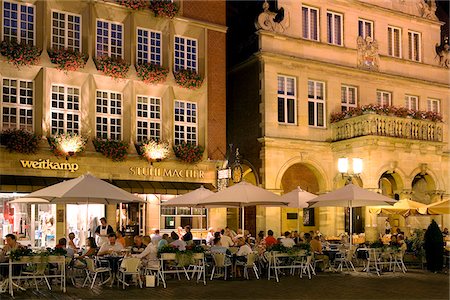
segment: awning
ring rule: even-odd
[[[214,190],[215,188],[212,184],[208,183],[175,182],[146,181],[124,180],[112,180],[111,183],[131,193],[146,194],[170,194],[177,195],[186,193],[194,190],[203,185],[206,189]],[[24,193],[30,193],[70,178],[47,177],[27,176],[0,175],[0,192],[13,193],[11,192]]]

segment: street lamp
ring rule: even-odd
[[[352,182],[353,177],[359,178],[359,174],[361,174],[363,169],[363,163],[361,158],[353,158],[352,161],[352,172],[349,172],[349,158],[343,157],[345,158],[339,158],[338,161],[338,169],[343,179],[345,178],[346,180],[346,185]]]

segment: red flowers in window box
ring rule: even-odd
[[[42,51],[42,50],[33,45],[28,44],[24,43],[18,43],[14,40],[12,41],[5,41],[1,42],[0,47],[0,52],[3,56],[7,57],[8,62],[15,65],[16,67],[25,66],[36,65],[39,61],[39,57]]]
[[[203,78],[196,72],[192,70],[185,69],[181,69],[173,73],[174,74],[175,80],[178,85],[184,88],[190,89],[192,90],[200,88],[203,82]]]
[[[107,157],[111,158],[114,161],[122,161],[126,158],[128,146],[128,143],[121,141],[106,139],[95,138],[94,140],[93,138],[93,144],[96,151],[101,153]]]
[[[100,56],[94,59],[97,70],[101,71],[102,73],[115,79],[123,79],[127,77],[128,70],[130,65],[124,60],[120,58],[114,58],[107,56]]]
[[[164,82],[167,78],[168,73],[168,69],[165,68],[161,66],[149,63],[144,63],[146,64],[142,64],[136,65],[137,75],[142,81],[148,84],[156,84]]]
[[[75,71],[80,68],[84,68],[88,57],[81,52],[68,49],[49,49],[48,52],[50,59],[52,63],[57,65],[57,69],[67,72],[68,71]]]
[[[185,162],[190,163],[194,163],[199,161],[202,159],[204,150],[203,147],[202,147],[198,145],[190,144],[183,142],[183,143],[176,145],[173,146],[174,154],[175,152],[176,157]]]
[[[40,137],[35,134],[23,129],[9,129],[0,133],[0,143],[5,146],[11,152],[16,152],[20,153],[29,154],[36,153],[37,151]]]
[[[144,0],[116,0],[117,4],[118,2],[119,4],[134,10],[138,10],[143,9],[146,5],[146,1]]]
[[[170,0],[151,0],[149,6],[149,7],[155,14],[155,16],[159,16],[163,17],[172,18],[176,15],[178,11],[178,7]]]

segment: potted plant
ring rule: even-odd
[[[56,156],[72,156],[76,154],[76,153],[80,153],[84,151],[87,141],[87,139],[76,133],[62,133],[47,137],[47,140],[52,151]]]
[[[72,71],[76,71],[79,69],[84,67],[88,58],[87,56],[80,52],[69,49],[49,49],[48,52],[50,59],[52,63],[57,65],[57,69],[65,72]]]
[[[146,64],[142,64],[136,65],[137,75],[144,83],[151,84],[156,84],[164,82],[167,78],[168,73],[168,69],[165,68],[159,65],[157,65],[149,63],[144,63]]]
[[[101,153],[107,157],[111,158],[114,161],[123,161],[126,157],[127,153],[128,143],[121,141],[106,139],[95,138],[94,140],[93,138],[93,144],[96,151]]]
[[[123,79],[127,77],[128,70],[130,65],[124,60],[120,58],[114,58],[107,56],[100,56],[94,59],[97,70],[101,71],[105,75],[109,76],[115,79]]]
[[[176,156],[176,157],[185,162],[190,163],[194,163],[200,161],[202,158],[204,150],[201,146],[193,144],[190,144],[183,142],[181,144],[175,145],[173,147],[174,152]]]
[[[192,70],[185,69],[181,69],[173,73],[174,74],[175,80],[178,85],[184,88],[190,89],[192,90],[200,88],[202,84],[203,80],[203,79],[196,71]]]
[[[156,17],[163,17],[172,18],[176,15],[178,11],[178,7],[170,0],[150,0],[149,7],[154,13]]]
[[[117,3],[126,7],[134,10],[138,10],[143,9],[146,5],[146,1],[144,0],[116,0]]]
[[[16,152],[20,153],[29,154],[36,153],[38,148],[40,137],[35,134],[23,129],[9,129],[4,131],[0,135],[0,143],[5,146],[11,152]]]
[[[10,41],[3,41],[0,45],[0,52],[3,56],[7,57],[8,62],[14,65],[19,68],[21,66],[27,66],[36,65],[39,61],[39,57],[42,51],[42,50],[33,45],[25,43],[18,43],[14,40]]]

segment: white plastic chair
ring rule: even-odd
[[[147,264],[144,270],[144,275],[151,275],[155,273],[156,273],[157,283],[158,286],[161,279],[162,282],[165,289],[166,287],[166,283],[162,272],[160,260],[159,259],[157,260],[151,260],[147,261]]]
[[[141,260],[138,258],[130,257],[128,258],[124,258],[121,263],[120,267],[118,271],[119,277],[119,282],[121,282],[123,287],[123,289],[125,289],[125,285],[128,286],[130,285],[125,281],[126,275],[137,276],[140,287],[141,289],[142,287],[142,282],[140,274],[141,269],[140,268],[141,264]]]
[[[227,269],[232,266],[231,261],[230,263],[227,259],[226,261],[226,254],[222,253],[212,253],[212,258],[213,256],[214,263],[212,271],[210,280],[212,280],[214,277],[216,269],[220,270],[223,269],[224,271],[224,278],[226,281],[227,277]]]
[[[350,266],[353,271],[356,271],[354,267],[354,265],[352,261],[355,250],[350,250],[344,249],[342,252],[342,250],[337,253],[335,259],[334,264],[339,263],[336,269],[337,270],[343,271],[343,267],[345,264],[346,269],[350,271]]]
[[[111,273],[111,268],[105,267],[96,267],[93,259],[89,258],[85,258],[86,264],[86,278],[84,282],[82,287],[84,287],[89,279],[90,283],[91,281],[91,286],[90,288],[92,289],[97,278],[98,274],[104,273],[108,273],[110,278],[111,278],[112,274]]]
[[[203,282],[205,286],[206,284],[206,275],[205,262],[205,258],[204,253],[194,253],[192,258],[192,262],[189,266],[187,272],[193,271],[192,272],[191,280],[195,275],[196,272],[197,274],[197,284],[202,276],[203,276]]]
[[[250,253],[246,256],[246,260],[245,262],[241,262],[237,261],[236,264],[238,266],[243,266],[244,270],[244,276],[248,281],[249,277],[248,270],[249,269],[253,270],[257,279],[259,279],[258,270],[258,269],[255,262],[257,261],[257,253]]]

